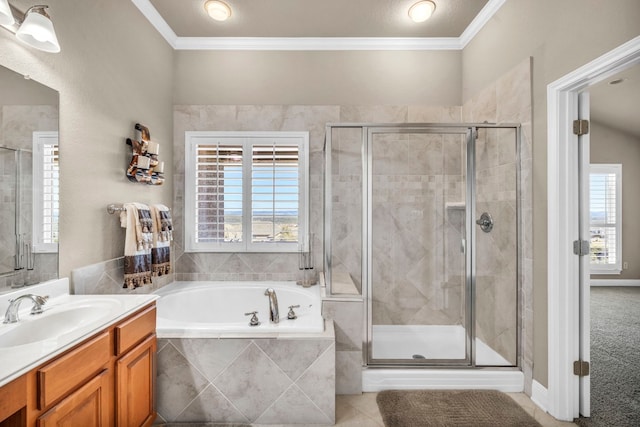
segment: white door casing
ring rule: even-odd
[[[548,410],[551,415],[561,420],[571,421],[580,414],[580,380],[573,373],[573,361],[578,360],[581,354],[589,354],[580,344],[580,264],[577,256],[573,254],[573,242],[579,238],[578,214],[581,209],[578,196],[579,184],[578,164],[579,166],[578,137],[572,133],[572,121],[578,117],[578,94],[587,87],[640,62],[640,35],[557,80],[547,86],[547,102],[548,136],[547,140],[548,168],[547,172],[548,222],[548,276],[547,280],[548,294]]]

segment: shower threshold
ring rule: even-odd
[[[362,387],[364,392],[374,392],[393,389],[407,390],[416,389],[490,389],[508,392],[522,392],[524,388],[524,375],[517,367],[513,367],[507,360],[481,340],[476,337],[476,366],[482,365],[486,366],[467,369],[463,367],[457,368],[418,366],[410,368],[399,368],[369,366],[362,370]],[[464,327],[457,325],[373,325],[372,356],[378,361],[420,359],[413,356],[424,356],[427,364],[429,359],[465,359],[465,349],[466,335]]]

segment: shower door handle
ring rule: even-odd
[[[490,214],[486,212],[484,212],[481,216],[476,222],[485,233],[488,233],[493,230],[494,222]]]

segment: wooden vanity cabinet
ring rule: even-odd
[[[115,366],[116,398],[115,402],[116,426],[120,427],[139,426],[151,426],[156,417],[155,401],[156,351],[157,347],[155,334],[156,314],[155,307],[149,307],[116,326],[115,331],[115,347],[117,359]]]
[[[156,417],[155,404],[156,342],[155,327],[155,303],[151,303],[125,319],[92,336],[76,346],[10,383],[0,388],[0,427],[112,427],[134,427],[151,426]]]

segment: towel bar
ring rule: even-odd
[[[109,214],[112,214],[125,211],[125,208],[122,206],[118,206],[115,204],[109,204],[106,209]],[[171,210],[171,208],[168,209]]]

